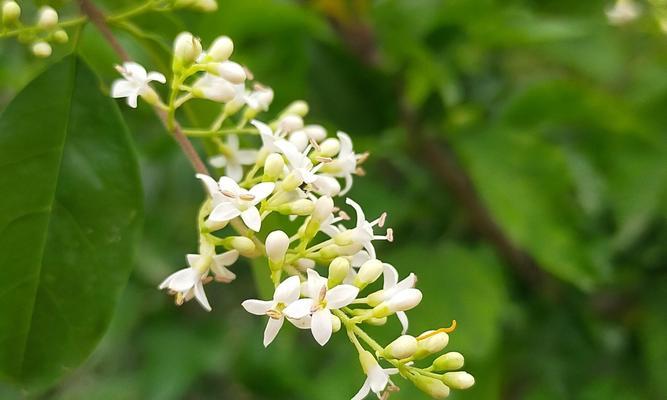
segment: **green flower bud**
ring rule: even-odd
[[[448,386],[441,381],[437,379],[421,375],[417,375],[410,378],[416,387],[433,398],[438,399],[443,399],[449,397],[450,390]]]
[[[21,9],[19,5],[14,1],[5,1],[2,6],[2,20],[3,24],[8,25],[15,24],[13,23],[17,22],[21,14]]]
[[[288,174],[282,182],[281,185],[282,190],[289,192],[297,188],[303,183],[303,179],[301,177],[298,173],[293,172]]]
[[[34,43],[31,49],[34,55],[41,58],[45,58],[49,57],[52,53],[52,49],[50,45],[47,43],[43,41],[39,41],[39,42]]]
[[[410,357],[417,351],[418,343],[415,337],[408,335],[402,335],[386,346],[383,352],[384,358],[403,359]]]
[[[463,367],[464,363],[464,358],[462,354],[457,352],[449,352],[442,355],[435,359],[433,363],[433,367],[434,371],[440,371],[457,370]]]
[[[434,335],[427,337],[424,339],[418,339],[418,347],[417,351],[414,355],[414,359],[418,360],[439,352],[443,350],[447,346],[449,339],[449,335],[444,332],[439,332]],[[423,337],[434,331],[427,331],[418,337]]]
[[[386,318],[388,317],[383,317],[381,318],[370,318],[364,321],[366,323],[370,325],[377,326],[382,326],[386,324],[388,319]]]
[[[455,372],[448,372],[444,374],[442,379],[445,384],[452,388],[457,389],[467,389],[474,385],[475,381],[474,377],[468,373],[463,371],[457,371]]]
[[[349,261],[345,258],[341,257],[337,257],[332,260],[329,266],[328,283],[328,287],[333,287],[343,282],[343,280],[347,277],[350,267]]]
[[[242,236],[234,236],[229,238],[231,247],[237,250],[242,256],[251,257],[255,256],[256,251],[256,247],[254,242],[250,239],[246,237]]]
[[[376,259],[371,259],[362,264],[354,281],[354,285],[361,288],[366,286],[369,284],[375,282],[379,278],[383,271],[383,263]]]
[[[53,33],[53,38],[55,42],[62,44],[67,43],[69,39],[68,34],[63,30],[58,30]]]
[[[174,44],[174,56],[177,66],[188,66],[194,63],[201,53],[202,51],[202,47],[199,39],[194,37],[190,32],[181,32],[176,38]]]
[[[302,216],[309,215],[313,212],[314,204],[312,200],[306,199],[300,199],[289,203],[285,204],[278,207],[277,211],[283,214],[290,215],[297,215]]]
[[[280,154],[274,153],[270,153],[266,158],[264,165],[264,174],[269,178],[273,179],[278,178],[282,174],[285,163],[283,158]]]
[[[283,114],[294,114],[303,117],[307,115],[309,111],[309,106],[304,100],[298,100],[293,102],[284,110]]]

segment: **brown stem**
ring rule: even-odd
[[[101,33],[106,41],[110,44],[114,51],[123,62],[131,60],[129,55],[114,36],[107,23],[104,14],[89,0],[79,0],[80,8],[83,13],[89,17],[91,21]],[[176,141],[177,142],[197,173],[209,174],[208,170],[192,144],[183,132],[181,126],[176,122],[170,131],[167,121],[167,116],[165,112],[157,107],[152,107],[167,130],[169,130]]]

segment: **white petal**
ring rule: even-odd
[[[220,188],[221,191],[227,191],[232,193],[236,195],[240,192],[240,188],[237,183],[233,179],[229,177],[224,176],[219,179],[218,184]]]
[[[227,139],[226,143],[228,147],[230,147],[234,154],[239,148],[239,140],[238,136],[234,134],[227,135]]]
[[[365,215],[360,205],[353,200],[349,198],[346,198],[346,203],[354,208],[356,212],[356,222],[357,226],[361,226],[366,220]]]
[[[162,73],[156,72],[148,72],[147,77],[148,81],[156,81],[163,84],[166,83],[166,78]]]
[[[284,318],[275,319],[273,318],[269,318],[264,333],[263,345],[266,347],[274,340],[283,324]]]
[[[267,311],[274,307],[275,302],[271,301],[266,301],[254,299],[249,299],[241,303],[242,307],[248,312],[252,314],[259,315],[265,315]]]
[[[353,153],[353,146],[352,141],[349,135],[343,132],[339,131],[337,133],[340,143],[340,152],[339,150],[340,157],[343,157]]]
[[[289,304],[295,301],[299,298],[300,292],[300,280],[298,276],[291,276],[278,285],[275,291],[274,296],[274,300],[279,303]]]
[[[340,194],[341,196],[347,194],[352,187],[353,183],[353,178],[351,174],[346,174],[345,177],[345,186],[340,192]]]
[[[243,169],[241,165],[235,160],[229,160],[225,169],[225,172],[227,176],[228,176],[236,182],[238,182],[242,180],[243,176]]]
[[[227,266],[231,265],[236,262],[239,256],[239,252],[233,249],[213,257],[213,260],[216,265],[223,266]]]
[[[204,184],[208,191],[210,196],[213,197],[219,193],[219,187],[217,183],[214,179],[207,175],[203,174],[196,174],[196,177],[201,180]]]
[[[210,312],[211,310],[211,306],[210,306],[205,293],[201,280],[199,280],[196,284],[194,288],[194,293],[197,300],[200,304],[205,310]]]
[[[307,272],[308,279],[307,282],[308,295],[313,299],[319,299],[320,294],[325,286],[326,289],[327,280],[319,275],[314,269],[309,269]]]
[[[300,329],[310,329],[311,325],[311,319],[310,315],[308,315],[302,318],[296,319],[294,319],[288,318],[289,321],[296,327]]]
[[[414,273],[410,273],[410,274],[396,285],[396,289],[401,290],[409,289],[414,287],[416,283],[416,276]]]
[[[347,306],[355,299],[359,292],[359,289],[355,286],[343,284],[335,287],[329,290],[326,295],[327,305],[328,309],[336,309]]]
[[[256,204],[270,195],[273,191],[275,187],[275,184],[271,182],[264,182],[256,185],[252,187],[249,191],[255,197],[252,203]]]
[[[252,206],[247,209],[241,213],[241,217],[246,226],[255,232],[259,232],[261,228],[261,217],[256,207]]]
[[[395,286],[398,282],[398,273],[396,269],[391,264],[385,263],[383,265],[383,276],[384,280],[383,289],[386,290]]]
[[[114,81],[111,87],[111,96],[114,98],[120,98],[127,97],[131,95],[138,95],[138,89],[128,81],[123,79],[119,79]]]
[[[217,168],[222,168],[226,166],[227,162],[227,158],[223,155],[216,155],[218,156],[211,157],[209,160],[209,164],[214,167]],[[216,182],[216,186],[217,188],[217,184]]]
[[[370,392],[370,388],[369,379],[366,379],[366,380],[359,391],[351,400],[362,400],[366,398],[366,397]]]
[[[209,219],[214,222],[219,222],[228,221],[240,215],[241,213],[239,209],[233,204],[229,202],[224,202],[217,205],[210,214]]]
[[[402,326],[402,335],[405,335],[408,329],[409,325],[409,321],[406,313],[402,311],[400,311],[396,313],[396,314]]]
[[[236,153],[236,158],[239,163],[243,165],[248,165],[253,164],[257,161],[258,151],[254,150],[238,150]]]
[[[192,268],[186,268],[181,270],[180,270],[170,276],[167,285],[169,289],[179,292],[184,292],[194,287],[196,283],[200,280],[201,274],[196,270]]]
[[[186,257],[187,262],[190,267],[194,268],[197,263],[201,257],[201,255],[197,254],[187,254]]]
[[[135,62],[125,62],[122,67],[125,71],[127,76],[130,76],[132,80],[135,80],[145,82],[147,77],[147,74],[145,68],[139,64]]]
[[[361,250],[352,257],[351,261],[351,265],[354,267],[359,267],[364,263],[369,260],[370,260],[370,257],[367,251],[363,250]]]
[[[127,104],[132,108],[136,108],[137,106],[137,102],[138,96],[138,94],[134,94],[134,93],[127,97]]]
[[[215,274],[217,280],[222,281],[220,282],[228,283],[236,279],[236,275],[231,271],[225,267],[223,266],[213,264],[211,267],[212,272]]]
[[[331,312],[327,309],[321,309],[313,313],[311,323],[311,329],[313,336],[318,343],[323,346],[328,342],[332,334],[333,326],[332,328]]]
[[[368,378],[370,386],[372,391],[377,394],[384,390],[388,382],[389,378],[387,374],[380,366],[376,364],[375,366],[371,368],[368,372]]]
[[[305,317],[310,314],[313,304],[312,299],[300,299],[295,301],[285,308],[283,312],[286,316],[292,319],[297,320]]]

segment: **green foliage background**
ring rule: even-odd
[[[451,395],[456,399],[665,399],[667,393],[667,40],[648,15],[626,28],[610,27],[603,14],[608,1],[546,0],[386,0],[374,2],[222,0],[218,12],[208,15],[187,12],[140,17],[134,22],[152,34],[139,41],[122,29],[118,34],[135,59],[166,74],[168,39],[187,28],[208,43],[221,33],[236,40],[235,59],[251,67],[256,77],[276,90],[275,112],[294,99],[305,99],[312,105],[309,120],[351,133],[356,149],[372,151],[367,176],[358,179],[350,196],[365,206],[371,216],[386,210],[397,240],[380,248],[379,255],[403,272],[416,271],[425,299],[411,314],[412,333],[458,320],[449,348],[466,354],[466,369],[478,379],[474,389]],[[145,227],[137,263],[106,337],[87,363],[50,390],[28,396],[45,399],[344,399],[352,396],[364,380],[353,349],[340,334],[323,350],[306,333],[285,329],[267,351],[260,342],[265,320],[246,315],[239,302],[257,294],[249,265],[237,265],[238,279],[231,285],[213,285],[208,293],[215,310],[208,315],[192,303],[177,309],[156,287],[163,277],[184,265],[184,253],[196,250],[194,219],[203,194],[186,160],[147,107],[131,110],[121,109],[139,148],[145,199]],[[457,162],[504,235],[533,260],[527,269],[503,256],[497,242],[480,233],[479,221],[470,217],[470,201],[462,198],[428,155],[431,149]],[[67,52],[61,48],[51,60],[35,61],[18,43],[0,41],[0,104],[5,105],[36,73]],[[81,55],[107,83],[115,78],[114,56],[91,26],[81,33]],[[422,398],[407,383],[392,399]],[[375,331],[385,342],[399,331],[396,323]],[[0,385],[0,398],[21,398],[26,394]],[[132,3],[108,0],[101,4],[113,10]]]

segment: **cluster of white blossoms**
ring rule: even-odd
[[[151,86],[152,82],[166,83],[165,75],[147,71],[136,63],[127,63],[117,68],[124,77],[112,84],[112,97],[126,97],[130,106],[135,107],[139,96],[167,114],[167,126],[203,140],[210,151],[208,161],[220,177],[196,174],[208,194],[199,211],[199,253],[186,256],[189,266],[168,276],[159,286],[175,296],[177,305],[195,298],[204,309],[211,310],[203,287],[213,280],[229,284],[237,277],[229,270],[239,257],[264,258],[275,289],[270,299],[250,299],[242,302],[243,308],[250,313],[268,318],[263,341],[266,347],[274,340],[286,321],[298,329],[310,330],[315,341],[324,347],[335,332],[344,331],[359,353],[361,368],[368,377],[354,399],[362,399],[371,392],[381,396],[397,389],[389,375],[400,375],[434,398],[447,398],[451,389],[464,389],[474,385],[474,377],[460,369],[463,365],[463,356],[455,351],[440,355],[427,366],[420,367],[415,364],[444,350],[454,326],[425,332],[415,336],[406,334],[409,328],[407,312],[422,302],[422,292],[416,288],[417,278],[411,273],[401,278],[396,268],[376,257],[375,241],[393,241],[393,230],[384,228],[386,213],[369,220],[360,205],[346,195],[368,154],[355,152],[351,138],[342,131],[330,136],[324,127],[304,123],[309,106],[303,101],[293,102],[274,119],[262,123],[257,116],[268,109],[273,99],[273,91],[266,86],[248,83],[252,76],[249,70],[230,59],[234,45],[228,37],[219,37],[204,51],[198,38],[189,33],[182,33],[175,39],[169,99],[165,103]],[[192,99],[204,99],[220,103],[220,113],[207,128],[181,128],[176,119],[177,109]],[[380,345],[363,330],[366,325],[384,325],[394,316],[402,326],[401,335],[387,346]],[[271,214],[282,215],[290,229],[266,231],[264,221]],[[335,199],[341,199],[341,206],[335,206]]]

